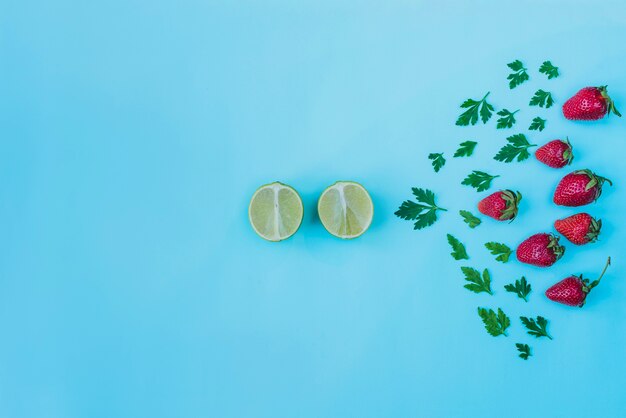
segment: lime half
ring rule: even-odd
[[[370,196],[365,188],[356,182],[344,181],[339,181],[325,189],[318,201],[318,212],[320,220],[329,233],[340,238],[347,239],[355,238],[363,234],[369,227],[373,218],[373,204]]]
[[[303,204],[299,195],[296,190],[289,186],[279,182],[275,182],[260,187],[253,195],[249,206],[249,220],[255,232],[263,238],[269,241],[281,241],[290,237],[298,230],[303,218]]]

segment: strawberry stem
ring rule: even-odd
[[[611,180],[605,177],[600,176],[596,175],[596,177],[598,177],[601,181],[605,181],[609,183],[609,185],[611,185],[612,187],[613,184]]]
[[[599,277],[588,285],[587,287],[588,289],[587,294],[592,289],[597,286],[605,273],[607,269],[610,265],[611,263],[611,259],[612,258],[608,257],[607,261]]]

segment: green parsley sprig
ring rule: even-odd
[[[511,162],[515,159],[520,162],[529,158],[530,154],[528,148],[536,146],[536,144],[530,144],[524,134],[516,134],[507,138],[508,144],[501,148],[494,158],[495,160],[507,163]]]
[[[463,218],[464,222],[472,229],[476,227],[481,224],[481,220],[470,212],[466,210],[460,210],[459,213]]]
[[[529,130],[534,130],[543,131],[545,128],[546,120],[539,117],[535,117],[532,121],[531,125],[529,126]]]
[[[493,242],[485,242],[485,247],[489,250],[492,255],[497,255],[496,260],[505,263],[509,261],[509,258],[513,251],[506,245],[501,243]]]
[[[553,99],[552,94],[541,89],[540,89],[535,92],[529,103],[530,106],[537,106],[541,107],[550,108],[554,103]]]
[[[509,81],[509,85],[510,89],[513,89],[529,79],[527,72],[527,68],[525,68],[523,64],[520,60],[516,60],[506,65],[514,72],[509,74],[507,78]]]
[[[432,165],[435,172],[439,172],[441,168],[445,165],[446,161],[443,155],[443,153],[431,153],[428,155],[428,159],[432,160]]]
[[[525,327],[528,329],[527,333],[537,338],[544,337],[552,338],[547,331],[548,320],[541,316],[537,316],[536,321],[535,319],[521,316],[520,319]]]
[[[462,113],[458,118],[455,125],[462,126],[475,125],[480,117],[484,125],[491,117],[494,110],[494,107],[486,101],[486,99],[490,93],[489,91],[481,100],[468,99],[463,102],[460,107],[467,110]]]
[[[476,189],[477,192],[481,192],[486,190],[490,188],[492,180],[500,176],[498,175],[491,175],[485,172],[474,170],[463,180],[461,184],[470,186]]]
[[[451,256],[456,260],[469,259],[469,257],[466,251],[464,244],[460,242],[457,238],[450,234],[447,234],[447,238],[448,242],[452,248]]]
[[[399,217],[406,220],[415,220],[414,227],[415,230],[422,229],[431,225],[437,220],[437,210],[446,211],[446,209],[437,206],[435,202],[435,194],[431,191],[427,189],[417,188],[413,187],[412,191],[418,203],[408,200],[404,201],[399,208],[394,214]]]
[[[496,128],[499,129],[511,128],[516,122],[515,115],[519,110],[519,109],[512,112],[507,109],[503,109],[496,113],[501,117],[497,119],[497,123]]]
[[[521,277],[523,278],[516,280],[514,284],[508,284],[504,286],[505,290],[508,292],[515,293],[520,298],[527,302],[528,302],[527,297],[531,290],[531,285],[527,281],[525,277]]]
[[[531,349],[528,344],[516,343],[516,347],[519,353],[519,357],[525,360],[527,360],[531,355],[532,357],[531,350]]]
[[[559,68],[555,66],[549,61],[544,61],[540,67],[539,72],[547,75],[549,80],[550,79],[555,78],[559,76]]]
[[[496,314],[492,309],[488,309],[478,307],[478,314],[482,320],[484,324],[485,328],[489,334],[495,337],[501,335],[508,336],[506,330],[510,325],[510,319],[499,307]]]
[[[456,151],[453,157],[468,157],[472,155],[475,148],[477,144],[477,142],[469,140],[461,143],[459,147]]]
[[[465,276],[465,281],[470,282],[464,285],[465,288],[475,293],[480,293],[485,292],[491,295],[493,295],[490,284],[491,284],[491,277],[487,269],[483,270],[482,277],[479,271],[471,267],[461,267],[462,272]]]

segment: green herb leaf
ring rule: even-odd
[[[477,142],[468,140],[461,143],[459,147],[453,156],[454,157],[463,157],[467,156],[468,157],[472,155],[475,148],[477,144]]]
[[[504,286],[504,287],[507,292],[516,293],[518,297],[522,299],[527,302],[527,297],[531,290],[531,285],[527,283],[526,278],[522,277],[520,280],[516,280],[514,284],[508,284]]]
[[[514,116],[519,110],[519,109],[511,113],[508,109],[504,109],[496,113],[501,116],[497,121],[497,129],[511,128],[516,121]]]
[[[549,80],[550,79],[555,78],[559,76],[559,71],[558,67],[554,66],[550,61],[544,61],[540,67],[539,72],[547,75]]]
[[[465,280],[470,283],[464,285],[465,288],[475,293],[485,292],[491,295],[493,294],[490,285],[491,281],[491,277],[487,269],[484,269],[482,276],[479,271],[473,268],[469,267],[460,267],[465,276]]]
[[[491,93],[488,92],[480,101],[472,99],[468,99],[462,103],[461,108],[467,109],[458,118],[455,125],[462,126],[474,125],[477,123],[479,116],[484,124],[490,119],[494,110],[493,106],[486,101],[487,96]]]
[[[470,212],[465,210],[460,210],[459,213],[463,218],[465,223],[472,229],[481,224],[481,220],[475,216]]]
[[[510,320],[503,311],[499,307],[497,314],[491,309],[488,310],[484,308],[478,307],[478,314],[481,318],[485,326],[485,328],[489,334],[495,337],[501,335],[507,336],[506,330],[510,325]]]
[[[497,255],[496,260],[504,263],[508,262],[509,258],[513,251],[506,245],[501,243],[493,242],[486,242],[485,247],[490,251],[492,255]]]
[[[469,259],[465,246],[456,238],[450,234],[447,234],[447,239],[453,250],[451,256],[456,260]]]
[[[527,148],[537,146],[534,144],[530,144],[524,134],[517,134],[507,138],[508,144],[503,147],[496,155],[494,159],[498,161],[509,163],[513,161],[517,156],[517,161],[520,162],[529,158],[530,154]]]
[[[427,189],[416,188],[412,188],[412,191],[418,203],[408,200],[404,201],[399,208],[394,214],[399,217],[406,220],[415,220],[414,229],[422,229],[431,225],[437,220],[436,210],[446,211],[446,209],[438,207],[435,202],[435,196],[433,192]]]
[[[524,68],[523,64],[520,60],[516,60],[506,65],[514,72],[509,74],[507,78],[509,81],[509,86],[511,90],[529,79],[526,68]]]
[[[532,356],[530,348],[528,344],[516,343],[516,347],[519,352],[519,357],[525,360],[526,360],[531,356]]]
[[[546,120],[539,117],[535,117],[532,121],[531,126],[530,124],[529,130],[534,130],[543,131],[545,128]]]
[[[445,165],[446,161],[444,157],[443,158],[443,153],[432,153],[428,155],[428,159],[432,160],[432,165],[434,169],[435,172],[439,172],[440,169]]]
[[[528,330],[527,333],[537,338],[542,337],[547,337],[552,340],[552,337],[548,334],[547,329],[548,320],[541,316],[537,316],[536,320],[532,318],[524,317],[520,317],[521,321]]]
[[[533,106],[538,106],[548,108],[550,108],[554,103],[551,93],[545,91],[540,89],[535,92],[535,94],[528,105]]]
[[[461,184],[470,186],[476,189],[477,192],[486,191],[491,185],[491,181],[500,175],[491,175],[485,172],[475,170],[467,176],[462,182]]]

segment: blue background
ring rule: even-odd
[[[626,7],[622,1],[376,2],[324,1],[225,2],[157,0],[68,1],[3,0],[0,13],[0,417],[383,417],[626,417],[626,289],[623,254],[626,168],[623,161],[626,120],[611,117],[590,125],[565,121],[559,111],[563,101],[582,86],[606,84],[625,114]],[[495,262],[482,245],[492,239],[514,246],[531,233],[551,230],[552,221],[576,211],[551,205],[551,191],[565,171],[552,170],[533,160],[506,165],[492,159],[507,135],[524,131],[535,144],[568,135],[576,150],[575,168],[592,168],[616,182],[588,211],[605,222],[601,242],[580,249],[568,244],[565,258],[548,270]],[[344,242],[328,235],[315,216],[315,202],[322,189],[339,178],[359,181],[371,191],[377,212],[371,229],[358,240]],[[246,218],[249,198],[258,186],[276,179],[292,185],[301,193],[305,206],[304,224],[294,238],[279,244],[266,243],[253,233]],[[519,189],[524,195],[519,218],[509,225],[489,221],[470,231],[458,215],[458,209],[473,209],[481,195],[459,183],[474,168],[501,175],[492,187]],[[614,265],[582,310],[548,302],[542,294],[549,285],[573,272],[596,276],[610,254]],[[419,232],[392,214],[414,185],[433,189],[447,212],[430,228]],[[495,117],[486,126],[455,127],[460,101],[486,93],[497,108],[521,109],[516,127],[509,131],[495,131]],[[490,338],[476,314],[476,306],[502,307],[513,320],[509,337]],[[491,269],[495,296],[473,294],[462,288],[461,264]],[[554,341],[535,340],[523,332],[518,315],[546,315]],[[518,58],[528,66],[531,80],[513,91],[508,89],[506,63]],[[501,287],[524,274],[535,288],[527,305]],[[454,262],[445,237],[449,231],[466,243],[471,261]],[[551,109],[529,108],[527,102],[538,87],[553,92],[557,105]],[[474,158],[450,159],[459,141],[478,140]],[[562,77],[550,81],[536,71],[545,58],[560,66]],[[425,158],[429,152],[445,152],[449,163],[436,175]],[[514,342],[531,343],[535,356],[526,362],[516,357]],[[540,133],[525,130],[534,116],[547,118],[547,129]]]

